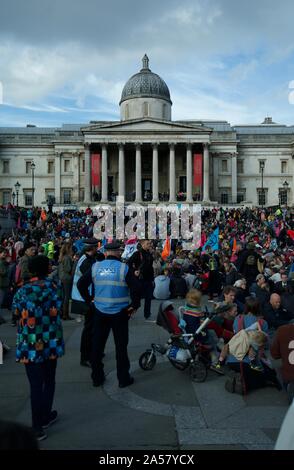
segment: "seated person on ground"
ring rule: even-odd
[[[294,324],[287,324],[279,327],[274,337],[273,342],[270,348],[271,354],[274,359],[281,359],[282,363],[281,372],[282,379],[284,386],[287,390],[289,403],[292,403],[294,395]]]

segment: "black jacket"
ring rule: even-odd
[[[150,252],[143,249],[140,249],[133,254],[129,260],[128,264],[130,268],[134,273],[135,269],[140,271],[141,279],[145,281],[153,281],[154,279],[153,261],[153,257]]]
[[[281,308],[275,310],[270,303],[266,303],[268,304],[265,304],[263,310],[264,318],[268,323],[269,327],[272,328],[276,329],[280,326],[287,324],[294,318],[292,314],[282,307],[279,307]]]
[[[286,286],[283,286],[283,285],[282,281],[275,283],[273,290],[273,292],[278,293],[276,294],[282,295],[283,293],[294,294],[294,292],[293,281],[287,281]]]

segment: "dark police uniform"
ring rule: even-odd
[[[77,287],[79,279],[85,274],[91,271],[92,266],[97,260],[95,256],[90,256],[86,253],[84,253],[77,262],[74,275],[72,291],[72,313],[84,315],[84,325],[81,337],[80,352],[81,353],[80,360],[81,365],[85,365],[90,366],[92,339],[93,320],[93,316],[90,305],[86,303],[84,299],[81,295]],[[83,240],[84,244],[84,251],[94,246],[98,247],[98,240],[94,239],[87,239]],[[105,259],[101,253],[101,259]]]
[[[91,358],[93,386],[97,386],[102,385],[105,379],[104,368],[102,361],[104,350],[110,331],[112,329],[116,348],[117,376],[120,387],[125,387],[133,383],[133,379],[129,373],[130,365],[127,351],[128,341],[128,322],[130,309],[137,309],[140,305],[140,290],[137,279],[131,272],[126,264],[121,262],[119,258],[120,255],[118,251],[118,256],[109,256],[103,261],[95,263],[92,267],[91,271],[84,275],[78,282],[77,286],[82,296],[88,304],[92,299],[94,304],[93,327],[92,358]],[[105,250],[119,250],[120,245],[115,241],[105,246]],[[89,287],[92,283],[94,287],[94,297],[89,294]]]

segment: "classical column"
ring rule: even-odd
[[[78,202],[79,200],[79,192],[80,184],[79,180],[80,176],[80,170],[79,165],[80,167],[80,161],[79,156],[80,158],[80,153],[81,152],[77,151],[72,154],[73,164],[73,202]]]
[[[56,204],[60,204],[61,202],[61,154],[60,152],[56,152],[55,155],[55,202]]]
[[[135,184],[136,192],[135,201],[137,202],[141,202],[142,200],[142,179],[141,160],[141,146],[140,142],[135,144],[136,150],[136,167]]]
[[[210,201],[209,194],[209,144],[204,142],[203,147],[203,201],[208,202]]]
[[[89,203],[91,202],[91,160],[90,149],[90,145],[89,143],[85,143],[84,145],[85,149],[85,181],[84,185],[85,189],[84,196],[84,202],[88,204]]]
[[[119,150],[119,178],[118,193],[119,197],[125,197],[125,161],[124,148],[124,144],[120,143],[118,144]]]
[[[104,143],[101,145],[102,149],[102,153],[101,172],[102,183],[101,196],[101,202],[107,202],[108,200],[108,185],[107,164],[107,157],[108,159],[107,150],[107,145],[108,144]]]
[[[192,175],[193,171],[192,166],[192,144],[188,142],[186,149],[186,201],[188,202],[192,202]]]
[[[237,155],[236,153],[232,153],[231,158],[231,164],[232,186],[232,202],[234,205],[237,201]]]
[[[152,202],[157,202],[159,201],[158,192],[158,143],[153,143],[152,146],[153,150],[152,169]]]
[[[170,153],[169,170],[169,178],[170,194],[169,201],[174,201],[176,200],[175,181],[175,143],[170,143],[169,145],[170,149]]]

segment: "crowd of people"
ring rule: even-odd
[[[136,240],[136,249],[128,259],[121,260],[122,248],[127,240],[97,240],[93,235],[97,216],[89,206],[85,211],[54,212],[39,208],[18,210],[17,227],[10,234],[2,234],[0,246],[0,308],[11,309],[11,324],[17,327],[16,361],[24,363],[31,390],[32,423],[38,440],[46,438],[45,429],[57,419],[57,412],[52,410],[55,390],[55,375],[58,358],[64,354],[62,321],[70,321],[75,314],[84,318],[80,350],[80,365],[91,368],[92,383],[97,388],[105,382],[103,363],[104,349],[111,329],[115,338],[118,382],[120,387],[131,386],[135,379],[131,376],[127,349],[128,343],[128,320],[136,311],[144,298],[144,316],[146,320],[156,316],[152,300],[171,301],[166,304],[170,308],[173,299],[183,299],[184,317],[187,332],[194,333],[205,315],[203,306],[207,304],[213,315],[208,325],[206,342],[211,350],[212,369],[221,373],[228,367],[235,373],[226,380],[226,388],[228,392],[245,394],[252,390],[270,385],[286,390],[291,402],[294,391],[294,373],[289,346],[294,339],[294,218],[290,209],[231,209],[215,208],[202,210],[202,246],[194,250],[186,250],[182,240],[170,240],[170,252],[163,257],[164,240]],[[283,361],[281,370],[274,370],[270,357]],[[219,235],[216,246],[208,242],[217,227]],[[5,322],[0,312],[0,322]]]

